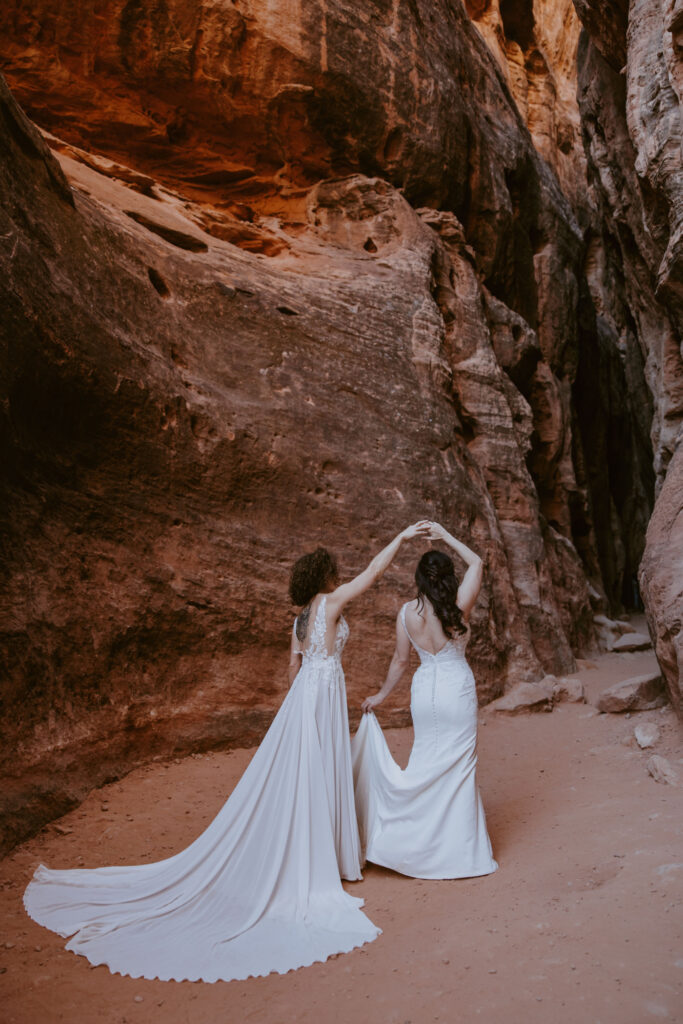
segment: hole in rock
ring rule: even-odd
[[[131,219],[176,247],[193,252],[208,252],[208,245],[198,237],[158,223],[135,211],[124,211]]]
[[[372,239],[373,238],[368,238],[362,247],[368,252],[373,253],[377,252],[377,246]]]
[[[385,143],[384,150],[384,158],[388,161],[393,161],[398,159],[401,153],[403,144],[403,133],[401,128],[393,128],[390,132]]]
[[[276,310],[285,315],[291,316],[295,316],[299,315],[298,312],[286,306],[278,306]]]
[[[545,247],[547,243],[545,235],[543,231],[537,228],[532,226],[529,232],[529,241],[532,247],[533,252],[535,255],[540,253]]]
[[[502,0],[500,7],[500,12],[505,35],[508,40],[512,40],[518,43],[522,50],[526,50],[533,42],[535,23],[532,0]]]
[[[574,140],[571,127],[559,125],[557,131],[557,144],[560,151],[566,155],[570,153],[574,147]]]
[[[159,295],[163,297],[167,297],[170,295],[170,291],[164,279],[156,269],[149,267],[148,272],[149,280]]]
[[[235,288],[220,281],[216,281],[216,286],[219,292],[229,298],[234,298],[237,290]]]
[[[233,243],[246,251],[270,257],[274,257],[278,255],[283,251],[289,248],[286,243],[276,238],[260,238],[248,238],[235,240]]]
[[[528,74],[540,76],[549,75],[549,71],[547,63],[542,53],[538,48],[533,48],[527,56],[525,62],[525,67]]]
[[[208,234],[241,248],[246,251],[270,257],[276,256],[290,247],[283,239],[268,234],[242,222],[234,223],[206,222],[204,226]]]
[[[469,17],[475,20],[481,18],[487,11],[490,5],[489,0],[465,0],[465,4]]]

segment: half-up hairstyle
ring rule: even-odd
[[[415,581],[417,586],[418,612],[423,606],[425,596],[429,601],[441,624],[445,635],[451,639],[456,634],[466,633],[467,628],[460,609],[457,604],[457,595],[459,583],[455,575],[453,562],[449,556],[438,550],[430,550],[422,556],[416,568]]]
[[[299,558],[293,567],[290,578],[289,589],[289,595],[294,605],[305,606],[332,580],[337,577],[337,566],[336,559],[326,549],[321,547],[312,552]]]

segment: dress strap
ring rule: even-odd
[[[406,625],[405,616],[407,604],[404,604],[401,608],[400,612],[400,616],[403,627],[406,634],[411,644],[415,649],[419,651],[418,647],[413,640]]]

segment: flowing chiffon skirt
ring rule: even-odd
[[[338,656],[306,658],[271,727],[228,801],[208,828],[185,850],[167,859],[143,865],[71,870],[38,868],[23,897],[26,910],[34,920],[69,939],[66,948],[122,974],[153,979],[218,981],[287,972],[372,941],[380,932],[360,910],[363,901],[345,893],[339,877],[360,878],[360,848],[354,804],[344,679]]]

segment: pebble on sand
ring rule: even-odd
[[[634,732],[635,738],[639,746],[643,749],[655,746],[661,737],[661,731],[655,723],[641,723],[635,727]]]
[[[669,784],[675,786],[678,784],[678,775],[667,759],[655,754],[650,757],[647,763],[647,769],[649,773],[655,781]]]

